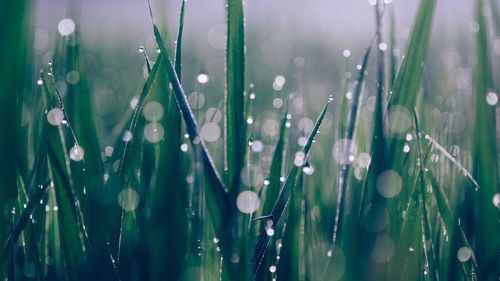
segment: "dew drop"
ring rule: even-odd
[[[271,273],[275,273],[276,271],[276,266],[275,265],[271,265],[269,268],[269,270]]]
[[[41,86],[42,84],[43,86],[43,80],[42,79],[38,79],[37,81],[37,85]]]
[[[77,145],[75,145],[75,146],[71,148],[70,153],[70,158],[74,161],[80,161],[82,160],[84,156],[84,152],[83,148]]]
[[[329,95],[328,100],[330,102],[332,102],[334,98],[333,95]]]
[[[47,114],[47,120],[51,125],[56,126],[61,125],[63,120],[64,120],[64,114],[62,110],[59,108],[58,107],[51,109]]]
[[[498,95],[496,93],[492,92],[488,92],[488,94],[486,96],[486,101],[489,105],[493,106],[497,104],[498,102]]]
[[[145,51],[144,46],[140,46],[138,49],[139,54],[140,53],[144,53]]]

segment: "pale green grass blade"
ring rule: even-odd
[[[483,0],[478,0],[476,8],[476,19],[479,29],[476,35],[476,45],[475,53],[477,60],[474,69],[474,121],[472,135],[472,161],[473,165],[472,172],[480,187],[476,195],[476,203],[478,207],[474,220],[475,224],[476,245],[479,268],[479,277],[485,280],[493,280],[500,270],[498,263],[498,255],[500,251],[500,240],[497,236],[500,232],[500,213],[497,206],[491,203],[494,197],[499,195],[500,189],[497,150],[497,140],[494,133],[496,129],[496,118],[495,107],[487,103],[493,97],[497,97],[497,93],[490,93],[492,85],[488,44],[488,31],[485,18]]]
[[[432,20],[434,12],[436,0],[422,0],[420,4],[407,47],[406,46],[405,58],[397,75],[393,88],[389,106],[398,105],[405,106],[410,112],[415,104],[415,102],[420,86],[424,63],[426,57],[431,30]]]
[[[227,185],[231,192],[238,194],[238,187],[240,184],[240,172],[242,168],[246,144],[245,129],[246,125],[244,118],[245,71],[244,40],[245,36],[244,31],[244,12],[242,0],[226,0],[227,12],[227,27],[226,80],[227,86],[225,98],[226,111],[225,124],[226,145]]]
[[[391,9],[389,42],[390,48],[389,47],[390,52],[389,56],[390,60],[389,65],[389,82],[388,86],[389,90],[392,90],[393,85],[396,79],[397,71],[398,60],[396,54],[397,49],[396,36],[396,24],[395,13],[392,5]]]

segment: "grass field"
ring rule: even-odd
[[[440,15],[462,23],[451,10],[436,12],[439,0],[414,0],[409,29],[398,25],[408,20],[394,8],[405,1],[367,1],[373,18],[362,33],[353,17],[352,30],[344,30],[354,46],[341,46],[341,39],[317,37],[324,19],[307,26],[290,25],[278,36],[271,18],[258,24],[245,14],[248,3],[238,0],[227,0],[222,18],[205,34],[191,34],[193,21],[202,21],[191,14],[198,1],[172,3],[141,1],[147,12],[148,31],[139,38],[130,38],[136,31],[117,26],[115,36],[100,40],[98,29],[79,28],[79,2],[69,3],[65,15],[40,14],[45,8],[24,0],[0,2],[0,225],[0,280],[305,280],[500,280],[500,207],[499,158],[500,109],[498,102],[500,55],[500,9],[498,0],[474,0],[466,28],[443,25]],[[208,38],[209,46],[201,46],[195,38]],[[40,27],[40,22],[53,23],[48,30]],[[178,7],[173,18],[166,7]]]

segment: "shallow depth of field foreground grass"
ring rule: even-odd
[[[0,1],[0,280],[270,280],[434,280],[500,280],[500,186],[499,182],[500,112],[498,101],[500,74],[500,9],[498,0],[455,1],[457,5],[474,3],[466,28],[442,25],[441,15],[456,20],[450,11],[436,12],[440,0],[420,0],[411,14],[413,24],[406,29],[398,25],[408,17],[397,13],[396,5],[406,5],[405,1],[371,0],[367,4],[373,16],[364,34],[348,34],[356,43],[334,53],[342,39],[316,37],[324,21],[316,18],[310,26],[290,25],[284,34],[264,40],[273,29],[272,18],[259,27],[246,11],[252,0],[227,0],[220,23],[205,34],[192,34],[191,24],[204,21],[192,13],[200,1],[139,1],[148,11],[148,32],[139,39],[126,39],[134,30],[119,26],[106,40],[95,40],[98,29],[84,29],[79,23],[81,1],[68,1],[66,16],[29,0]],[[209,46],[196,45],[196,37],[208,36]],[[41,22],[53,22],[49,30],[37,26]],[[179,7],[174,19],[166,7]],[[46,9],[42,21],[37,9]],[[353,9],[352,28],[357,20]],[[324,7],[336,7],[336,0]]]

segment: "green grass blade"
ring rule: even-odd
[[[495,205],[491,203],[494,196],[500,192],[499,174],[497,152],[497,140],[494,133],[496,129],[496,119],[495,106],[488,105],[487,100],[492,85],[488,44],[488,33],[482,0],[477,0],[476,19],[479,29],[476,35],[476,48],[475,53],[477,60],[474,69],[474,116],[472,148],[473,175],[480,187],[476,197],[478,209],[475,215],[475,227],[477,239],[477,253],[480,272],[479,277],[489,279],[487,271],[490,266],[498,263],[498,253],[500,253],[500,241],[498,237],[500,230],[500,213]],[[496,93],[491,93],[496,96]]]
[[[77,199],[73,190],[69,168],[69,159],[63,141],[62,126],[53,126],[46,122],[43,129],[46,142],[48,146],[47,149],[50,173],[54,184],[54,188],[56,196],[56,201],[58,205],[58,218],[60,226],[64,231],[60,233],[61,245],[68,276],[74,280],[78,280],[78,274],[80,267],[86,256],[86,250],[88,246],[81,216],[79,212]],[[52,108],[52,99],[46,80],[42,78],[45,103],[48,108]]]
[[[393,6],[391,6],[390,29],[389,41],[390,49],[389,47],[390,52],[389,56],[390,60],[389,65],[389,82],[388,86],[389,90],[392,90],[393,85],[396,79],[397,71],[397,65],[398,63],[396,53],[397,48],[396,37],[396,22],[394,10]]]
[[[422,225],[422,242],[425,260],[425,264],[424,267],[427,272],[427,276],[428,280],[435,281],[439,281],[439,273],[437,268],[436,255],[434,243],[432,239],[430,226],[429,223],[429,213],[427,209],[426,188],[427,181],[424,178],[424,173],[423,169],[419,169],[420,195],[422,202],[421,227]],[[419,163],[424,163],[424,158],[422,153],[422,149],[420,143],[420,138],[421,134],[419,126],[419,120],[416,112],[414,109],[413,113],[415,122],[415,127],[417,139],[417,150],[418,159]],[[426,241],[430,241],[429,243]]]
[[[225,99],[226,111],[225,123],[226,127],[226,153],[225,157],[227,162],[227,185],[233,194],[238,194],[238,187],[240,183],[240,172],[242,168],[246,144],[245,129],[246,125],[244,118],[245,67],[244,44],[244,25],[243,0],[227,0],[227,35],[226,80],[227,86]]]
[[[182,82],[181,76],[182,78],[182,39],[184,24],[184,15],[186,0],[182,0],[181,10],[180,15],[180,19],[177,36],[176,42],[175,57],[175,72],[176,72],[180,82],[181,80]]]
[[[365,52],[355,85],[353,96],[353,101],[349,110],[347,121],[347,128],[344,137],[349,140],[354,140],[355,130],[359,114],[359,105],[361,97],[361,92],[365,76],[366,69],[371,48],[371,45]],[[337,245],[340,240],[341,242],[340,236],[342,232],[343,221],[344,217],[345,195],[348,182],[349,165],[346,164],[342,166],[338,183],[338,193],[337,202],[334,225],[332,241],[332,246]],[[351,142],[347,142],[344,153],[344,158],[350,157],[351,149]]]
[[[405,56],[393,87],[389,106],[398,105],[405,106],[410,112],[415,105],[417,94],[420,88],[424,62],[426,57],[431,30],[432,21],[436,0],[422,0],[420,4],[410,37],[406,50]]]
[[[287,116],[287,111],[285,111],[282,118],[280,129],[279,138],[274,151],[273,158],[270,169],[269,180],[269,184],[264,190],[264,195],[262,196],[264,203],[262,210],[262,215],[269,215],[272,210],[274,203],[278,197],[281,185],[281,181],[280,180],[283,164],[285,142],[286,128]]]
[[[226,188],[218,172],[202,138],[200,136],[198,126],[183,90],[174,68],[169,57],[165,44],[157,27],[156,24],[153,24],[153,29],[155,37],[161,51],[165,56],[167,73],[172,86],[173,91],[186,126],[189,138],[193,146],[200,151],[205,168],[204,171],[205,171],[216,200],[218,202],[221,214],[228,213],[230,212],[230,205],[229,200],[226,194]]]
[[[22,107],[22,89],[26,71],[25,66],[28,43],[27,39],[29,32],[26,32],[29,22],[26,17],[28,8],[26,1],[17,1],[13,2],[3,2],[0,5],[0,15],[3,23],[0,29],[0,34],[3,43],[0,49],[1,72],[0,79],[0,117],[2,121],[0,124],[0,131],[2,135],[0,139],[0,184],[0,207],[3,212],[10,201],[17,198],[16,173],[17,157],[16,152],[19,142],[20,115]],[[6,216],[0,214],[0,243],[4,243],[7,239],[10,228],[10,223]]]
[[[288,203],[293,187],[296,186],[297,175],[302,167],[294,166],[290,171],[271,212],[269,220],[272,221],[272,226],[278,225]],[[265,230],[260,233],[260,235],[253,249],[251,260],[250,260],[253,264],[253,275],[255,276],[259,269],[270,239]],[[329,99],[310,134],[306,143],[302,150],[304,154],[304,163],[307,161],[313,141],[319,129],[324,117],[330,101]]]

